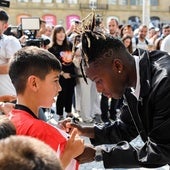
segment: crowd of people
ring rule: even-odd
[[[15,37],[15,34],[11,35],[6,35],[6,31],[8,27],[8,15],[4,10],[0,9],[0,110],[3,115],[0,119],[0,146],[3,155],[0,159],[0,167],[9,169],[12,167],[19,169],[40,169],[77,170],[80,164],[97,160],[103,161],[105,168],[129,168],[146,167],[150,168],[159,167],[170,163],[169,136],[161,132],[167,132],[170,126],[169,116],[170,108],[168,104],[169,94],[170,73],[168,65],[170,61],[168,53],[170,53],[170,25],[165,25],[159,29],[153,26],[149,28],[145,25],[140,25],[137,30],[133,30],[132,25],[120,25],[116,18],[111,18],[105,27],[102,21],[96,24],[96,20],[91,20],[92,24],[82,29],[83,21],[77,20],[73,20],[69,29],[67,30],[61,25],[52,26],[40,19],[40,29],[36,33],[35,38],[41,38],[47,43],[32,45],[28,46],[26,36]],[[41,114],[45,114],[46,110],[51,109],[54,102],[56,111],[52,114],[57,114],[58,118],[53,125],[46,120],[42,120]],[[138,136],[140,136],[144,144],[141,148],[131,146],[130,142]],[[80,135],[88,137],[93,145],[87,145]],[[83,127],[79,122],[90,123],[90,126]],[[109,148],[97,147],[94,146],[110,144]],[[7,165],[6,159],[11,160],[11,164]],[[78,115],[75,120],[74,110]],[[38,146],[45,148],[39,151]],[[92,17],[96,18],[94,12]],[[11,156],[7,158],[7,153]],[[20,164],[16,164],[19,160]],[[20,149],[17,149],[18,144]],[[46,154],[48,149],[49,154]]]

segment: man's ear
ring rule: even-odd
[[[121,60],[119,59],[114,59],[113,62],[113,69],[115,73],[120,73],[118,74],[122,73],[123,69],[123,64]]]
[[[31,75],[30,77],[29,75],[28,82],[27,80],[28,85],[30,88],[31,89],[36,92],[38,90],[39,86],[39,78],[33,75]]]

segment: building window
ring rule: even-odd
[[[130,5],[137,5],[136,2],[136,0],[130,0]]]
[[[150,0],[150,5],[153,6],[158,6],[158,0]]]
[[[138,5],[138,6],[143,4],[143,0],[130,0],[130,5]]]
[[[64,0],[56,0],[56,3],[64,3]]]
[[[68,3],[71,4],[77,4],[77,0],[68,0]]]
[[[54,1],[52,0],[43,0],[43,3],[52,3]]]
[[[128,5],[128,0],[119,0],[119,5]]]
[[[96,9],[97,7],[97,0],[90,0],[89,3],[89,7],[93,9]]]
[[[28,2],[30,0],[18,0],[18,2]]]
[[[33,3],[40,3],[42,1],[40,0],[32,0]]]
[[[117,4],[117,0],[108,0],[108,4],[115,5]]]

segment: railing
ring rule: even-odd
[[[108,4],[94,4],[96,3],[92,4],[88,3],[89,4],[85,3],[87,4],[83,3],[80,3],[80,9],[88,9],[92,8],[96,9],[107,10],[108,8]]]
[[[138,10],[142,10],[142,6],[140,5],[132,6],[134,5],[129,5],[129,3],[126,5],[110,4],[104,3],[106,4],[96,3],[69,3],[72,1],[68,0],[11,0],[10,3],[12,8],[29,8],[38,8],[42,9],[49,8],[61,8],[65,9],[69,8],[76,9],[82,9],[80,10],[87,9],[93,9],[91,8],[102,10]],[[151,7],[151,11],[159,11],[170,12],[170,6],[167,6],[167,8],[162,8],[158,6],[153,6],[155,7]],[[0,1],[4,1],[2,0],[0,0]],[[8,1],[10,0],[6,0]]]
[[[27,1],[29,2],[19,2],[16,0],[12,0],[11,3],[11,8],[17,9],[21,9],[19,8],[24,9],[58,9],[56,8],[65,9],[71,8],[74,9],[79,9],[79,4],[71,3],[73,4],[67,3],[69,2],[65,3],[57,3],[56,1],[52,0],[51,1],[51,2],[46,3],[42,0],[35,2]],[[64,0],[64,2],[67,1],[65,0]]]

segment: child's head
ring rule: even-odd
[[[28,78],[33,75],[37,77],[42,80],[44,80],[48,74],[52,71],[55,71],[60,72],[62,68],[60,61],[52,54],[46,50],[36,47],[32,46],[28,46],[23,48],[14,54],[13,58],[11,58],[9,68],[9,75],[13,84],[15,88],[17,93],[23,94],[25,90],[27,81],[28,81]]]
[[[12,169],[19,170],[63,170],[63,169],[55,151],[48,145],[41,141],[35,138],[33,138],[29,136],[25,136],[15,135],[16,136],[11,136],[7,138],[3,139],[0,140],[0,151],[1,149],[0,158],[0,169],[3,170],[10,170]]]
[[[0,35],[2,35],[4,31],[8,28],[8,20],[9,18],[7,14],[4,10],[0,8]]]
[[[6,115],[0,115],[0,139],[5,138],[11,135],[15,135],[16,134],[16,130],[14,125],[13,124],[8,118]]]
[[[0,21],[8,22],[9,17],[8,16],[6,12],[2,9],[0,7]]]

